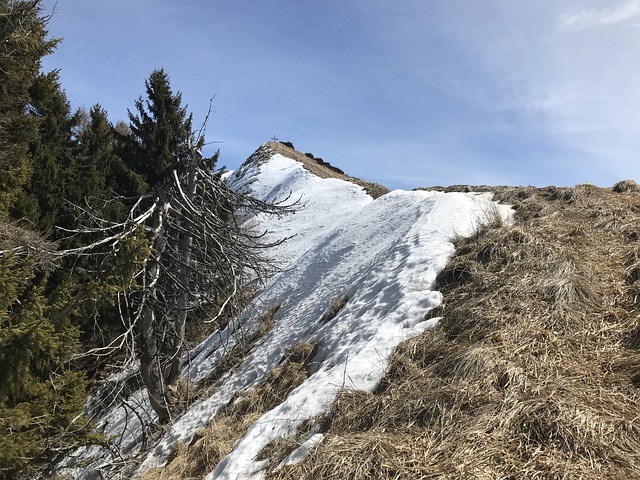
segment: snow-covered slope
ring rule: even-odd
[[[437,319],[425,320],[425,314],[440,303],[440,295],[435,289],[435,278],[453,251],[452,237],[469,235],[480,225],[498,216],[509,217],[509,209],[495,205],[488,194],[395,191],[374,200],[356,185],[336,179],[320,179],[302,168],[301,164],[277,154],[270,154],[264,146],[260,149],[260,159],[244,166],[228,179],[233,186],[268,201],[299,200],[300,209],[296,214],[281,218],[249,219],[268,231],[269,239],[292,237],[272,253],[283,268],[258,297],[254,305],[223,331],[216,332],[194,350],[185,373],[194,383],[206,377],[230,349],[257,328],[255,311],[279,305],[273,326],[246,356],[242,364],[221,379],[214,394],[193,406],[172,425],[149,452],[142,455],[142,463],[135,474],[140,475],[150,467],[163,465],[178,441],[187,442],[241,391],[246,392],[265,381],[270,371],[280,363],[286,350],[302,340],[317,345],[311,375],[278,406],[261,417],[236,444],[233,450],[206,478],[211,479],[261,478],[264,463],[254,458],[269,441],[294,434],[302,422],[326,410],[342,388],[373,390],[382,376],[390,353],[398,343],[435,325]],[[139,420],[133,415],[124,416],[128,407],[113,410],[104,418],[109,432],[124,431],[122,442],[126,450],[135,451],[142,432]],[[349,299],[335,317],[327,321],[325,316],[333,299]],[[144,411],[141,418],[152,418],[142,391],[132,395]],[[90,470],[97,468],[95,463],[88,468],[73,471],[80,478],[90,478]],[[104,452],[92,451],[98,462],[108,462]],[[321,441],[321,435],[314,435],[310,441]]]

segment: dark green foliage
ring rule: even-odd
[[[74,182],[83,185],[83,197],[76,200],[83,200],[91,198],[100,198],[106,189],[107,178],[117,157],[114,153],[115,142],[113,129],[107,118],[107,112],[98,104],[91,108],[90,112],[81,114],[85,119],[82,126],[77,135],[77,142],[75,159],[76,163]]]
[[[37,224],[42,231],[51,232],[54,226],[76,228],[77,213],[72,205],[78,205],[92,209],[100,208],[102,217],[116,221],[124,214],[125,209],[119,201],[104,202],[119,195],[124,196],[138,195],[143,190],[144,180],[124,163],[120,156],[123,140],[108,120],[106,111],[96,104],[88,113],[80,109],[72,115],[67,98],[59,83],[58,72],[39,75],[32,85],[30,115],[38,120],[38,135],[29,145],[34,168],[30,180],[19,196],[19,200],[12,210],[14,218],[27,218]]]
[[[80,325],[94,308],[92,298],[108,299],[132,277],[128,270],[139,266],[124,244],[122,260],[102,269],[106,275],[81,278],[69,266],[51,274],[51,257],[45,262],[26,252],[25,244],[47,249],[53,248],[34,232],[30,232],[13,223],[0,223],[0,230],[0,479],[16,477],[55,457],[72,445],[96,439],[90,435],[88,422],[81,415],[86,393],[84,372],[71,370],[68,361],[79,346]],[[89,193],[96,194],[106,187],[96,164],[108,156],[108,149],[101,148],[99,140],[87,139],[87,148],[79,148],[80,141],[74,136],[81,116],[71,114],[70,106],[60,85],[57,72],[41,73],[41,58],[52,51],[58,41],[47,39],[46,22],[39,1],[18,1],[0,0],[0,222],[5,222],[8,212],[18,218],[28,218],[43,230],[51,230],[54,224],[65,220],[67,200],[78,201]],[[89,124],[84,132],[94,131],[105,135],[104,126],[96,119],[96,125]],[[87,182],[83,181],[88,172],[92,173]],[[72,225],[72,218],[66,217],[67,225]],[[82,160],[90,158],[88,167]]]
[[[150,249],[142,227],[130,237],[119,243],[116,252],[98,252],[94,255],[79,260],[73,273],[68,273],[70,280],[82,285],[78,292],[82,297],[75,320],[82,330],[81,339],[85,348],[107,346],[127,329],[121,317],[121,307],[126,311],[126,305],[118,305],[117,297],[119,293],[137,288],[134,276],[142,270],[150,254]],[[95,359],[88,358],[89,362],[95,364]],[[109,356],[102,358],[105,362],[109,360]]]
[[[82,186],[75,197],[67,198],[76,205],[89,205],[93,208],[101,207],[101,215],[109,220],[118,221],[125,213],[125,209],[121,202],[110,201],[105,205],[104,200],[112,200],[118,196],[126,197],[139,195],[143,191],[144,181],[141,176],[132,171],[124,162],[119,153],[122,148],[122,136],[126,134],[127,130],[121,130],[122,134],[112,126],[107,117],[107,112],[99,105],[95,105],[87,114],[86,123],[77,136],[77,142],[75,158],[74,182]]]
[[[132,132],[128,125],[122,121],[118,121],[112,128],[112,132],[114,141],[114,157],[106,184],[107,190],[107,194],[115,194],[125,197],[136,197],[146,192],[147,186],[144,176],[139,173],[132,168],[131,163],[137,163],[133,160],[131,150],[132,146],[135,142]]]
[[[81,444],[101,440],[92,433],[92,426],[82,414],[86,391],[85,372],[70,368],[69,359],[81,348],[80,341],[81,325],[86,327],[93,316],[111,313],[119,292],[134,287],[134,276],[142,267],[149,253],[145,235],[140,231],[120,243],[110,262],[101,263],[99,255],[94,261],[85,263],[87,270],[82,274],[67,268],[59,270],[55,279],[50,278],[51,259],[35,257],[23,249],[14,254],[0,254],[0,376],[0,479],[11,478],[19,471],[23,473],[51,461],[59,454]],[[34,234],[15,225],[4,224],[0,230],[0,248],[7,250],[26,244],[39,244],[46,248],[51,248],[44,241],[35,239]],[[111,327],[105,322],[100,334],[108,335]]]
[[[172,92],[168,75],[163,69],[152,71],[149,79],[145,82],[147,97],[147,101],[140,98],[135,102],[136,114],[129,112],[131,136],[128,137],[126,156],[125,160],[132,169],[142,175],[146,181],[148,189],[153,190],[164,182],[172,169],[182,170],[180,165],[181,160],[189,156],[189,142],[192,132],[192,115],[187,116],[187,109],[181,105],[181,94]]]
[[[40,74],[35,80],[30,90],[31,100],[30,115],[38,119],[38,135],[30,144],[30,152],[34,168],[30,179],[18,204],[12,214],[17,218],[25,217],[38,224],[41,230],[51,230],[53,226],[60,223],[60,218],[65,212],[65,199],[76,200],[84,183],[74,181],[75,160],[73,156],[72,131],[76,123],[76,117],[71,115],[69,103],[59,83],[58,72],[53,71],[47,74]]]
[[[218,155],[205,159],[199,154],[205,138],[192,134],[192,118],[181,104],[181,94],[172,92],[167,73],[156,69],[146,82],[146,99],[138,98],[128,126],[121,122],[113,126],[100,105],[73,113],[56,71],[41,73],[40,57],[52,51],[57,42],[46,38],[46,18],[42,17],[39,1],[0,0],[0,479],[31,476],[39,466],[53,460],[79,444],[98,441],[81,412],[86,394],[86,370],[100,368],[97,360],[89,365],[74,354],[92,347],[104,347],[125,331],[136,332],[142,367],[146,366],[168,413],[179,377],[187,312],[205,298],[211,305],[227,304],[242,286],[238,273],[252,268],[260,279],[268,269],[262,265],[257,238],[233,221],[234,211],[280,213],[280,208],[231,192],[219,173],[213,173]],[[54,239],[63,250],[94,243],[88,255],[74,257],[78,250],[55,251]],[[25,220],[41,233],[26,230],[21,222],[8,222],[7,216]],[[91,225],[83,231],[69,237],[74,228]],[[141,209],[154,213],[151,217],[137,216]],[[150,371],[166,359],[161,372]],[[126,301],[118,304],[118,296],[125,291]],[[150,266],[164,269],[156,277]],[[47,263],[34,255],[47,255]],[[133,336],[125,337],[133,345]]]
[[[22,187],[29,179],[32,168],[28,145],[36,139],[39,118],[25,114],[31,105],[31,89],[39,73],[41,57],[51,52],[55,46],[56,40],[46,40],[46,20],[40,17],[39,1],[20,1],[0,0],[0,153],[0,214],[0,218],[4,217],[13,204]]]
[[[319,157],[315,157],[314,160],[320,165],[324,166],[337,173],[343,175],[346,173],[341,169],[332,165],[328,162],[324,161],[323,159]]]
[[[41,462],[53,458],[71,444],[91,440],[88,422],[81,415],[86,391],[83,373],[66,370],[65,362],[78,346],[78,330],[70,320],[75,309],[74,290],[70,285],[62,285],[45,297],[46,275],[39,271],[33,258],[5,255],[0,257],[0,358],[0,474],[0,478],[12,478],[13,474],[28,467],[35,467]]]

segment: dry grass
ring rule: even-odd
[[[235,443],[258,418],[260,414],[256,413],[252,415],[246,415],[240,418],[233,415],[221,414],[216,415],[207,427],[198,431],[190,444],[179,443],[173,458],[165,467],[151,469],[145,473],[142,480],[199,480],[212,471],[223,458],[230,453]]]
[[[624,180],[615,184],[612,188],[613,191],[617,193],[628,192],[640,192],[640,186],[633,180]]]
[[[320,321],[324,324],[330,321],[337,316],[340,311],[347,303],[349,299],[347,295],[342,297],[337,297],[332,299],[330,303],[330,308],[328,312],[324,315],[322,317]]]
[[[207,427],[198,431],[190,444],[179,444],[174,456],[166,467],[149,470],[142,479],[147,480],[185,480],[200,479],[213,470],[220,461],[231,452],[233,446],[262,415],[282,403],[293,390],[308,378],[310,365],[317,350],[317,346],[308,342],[299,342],[285,352],[280,365],[271,370],[266,381],[249,392],[236,392],[236,398],[222,411],[214,416]]]
[[[280,305],[274,305],[268,309],[265,313],[260,316],[257,327],[251,334],[246,335],[232,348],[227,351],[218,362],[215,368],[203,379],[199,382],[198,387],[200,391],[198,397],[207,396],[213,392],[208,387],[215,386],[218,381],[229,372],[238,367],[244,360],[247,354],[254,348],[257,343],[273,326],[275,321],[274,317],[280,308]]]
[[[564,201],[571,201],[574,197],[576,191],[572,188],[566,188],[550,187],[549,197],[551,200]]]
[[[274,317],[281,305],[274,305],[266,310],[257,320],[257,328],[249,334],[244,335],[235,346],[227,350],[207,376],[194,385],[182,378],[178,385],[177,401],[172,410],[172,415],[177,418],[188,409],[194,402],[212,395],[215,391],[221,378],[238,367],[244,360],[246,356],[256,345],[260,340],[273,326],[275,321]]]
[[[231,410],[234,415],[243,415],[255,412],[265,413],[284,401],[293,390],[308,378],[309,371],[308,367],[316,352],[317,346],[308,342],[299,342],[285,352],[281,364],[271,370],[265,383],[255,388],[245,395],[241,394],[233,402]]]
[[[437,314],[444,317],[436,329],[401,344],[392,356],[387,373],[375,393],[345,391],[320,423],[326,439],[300,464],[268,472],[271,479],[604,479],[637,478],[640,471],[640,417],[637,404],[640,397],[640,256],[638,207],[640,194],[628,189],[624,195],[589,185],[579,185],[572,189],[496,188],[498,199],[517,205],[515,227],[487,229],[472,239],[460,241],[454,258],[437,280],[445,299]],[[615,217],[620,225],[603,229],[602,219]]]
[[[46,272],[54,271],[57,267],[55,253],[57,249],[57,244],[46,239],[34,229],[27,228],[19,222],[15,221],[0,221],[0,257],[11,255],[21,258],[30,258],[39,269]]]

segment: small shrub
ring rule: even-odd
[[[550,198],[551,200],[562,201],[570,201],[574,199],[575,195],[575,190],[572,188],[563,188],[551,187]]]
[[[463,261],[459,262],[452,262],[445,267],[436,277],[436,282],[439,289],[450,288],[470,282],[474,277],[474,268],[471,262],[466,262]]]
[[[321,157],[317,157],[313,159],[320,165],[324,166],[337,173],[343,175],[345,174],[343,170],[337,167],[335,167],[328,162],[324,161]]]
[[[633,180],[624,180],[615,184],[612,188],[613,192],[619,193],[628,192],[640,192],[640,185]]]
[[[286,351],[284,357],[285,360],[292,363],[298,363],[302,364],[307,365],[316,353],[317,351],[317,345],[309,342],[304,341],[300,341]]]
[[[611,217],[606,217],[595,225],[598,229],[615,232],[620,232],[624,230],[625,225],[619,217],[615,215],[609,216]]]

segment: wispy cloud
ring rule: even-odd
[[[593,9],[595,8],[583,9],[576,13],[562,15],[560,19],[560,29],[566,31],[577,31],[592,27],[617,25],[637,17],[640,13],[640,0],[632,0],[619,5],[617,8]]]
[[[594,0],[542,0],[536,3],[516,4],[505,1],[490,2],[479,8],[469,2],[457,0],[439,16],[441,38],[437,38],[455,55],[435,57],[439,68],[424,69],[424,75],[441,86],[445,94],[470,107],[474,117],[464,110],[456,119],[459,126],[464,125],[465,136],[458,135],[457,145],[465,146],[470,155],[482,162],[496,161],[494,169],[499,169],[498,158],[526,158],[535,164],[541,179],[566,184],[589,181],[605,185],[614,178],[639,176],[640,172],[635,153],[640,149],[640,64],[636,61],[640,35],[638,28],[626,28],[640,20],[640,0],[612,3],[611,7],[602,10]],[[573,35],[576,30],[584,30],[584,35]],[[617,26],[625,28],[596,28],[599,26]]]

